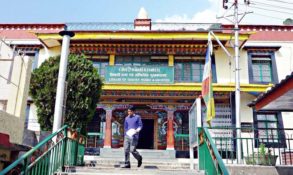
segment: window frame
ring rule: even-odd
[[[205,57],[199,57],[202,59],[192,59],[192,56],[182,56],[176,55],[178,56],[175,56],[174,65],[174,72],[175,70],[174,81],[177,82],[194,82],[192,79],[193,74],[192,63],[196,63],[203,62],[202,66],[200,66],[202,71],[200,73],[200,80],[198,81],[196,81],[196,83],[202,82],[203,75],[205,63]],[[176,80],[176,64],[178,64],[179,63],[189,63],[191,68],[190,70],[191,72],[190,76],[190,80],[188,81],[183,80],[179,81]],[[215,54],[211,55],[211,61],[212,77],[212,81],[213,83],[217,83],[216,65],[215,64]],[[177,59],[176,61],[176,57],[187,57],[186,58],[190,57],[190,59]],[[184,65],[181,71],[184,71]],[[184,78],[184,75],[181,75],[181,77],[183,76]]]
[[[95,69],[98,71],[99,76],[104,78],[106,73],[105,70],[106,72],[106,66],[109,66],[109,60],[98,60],[94,59],[92,60],[91,60]],[[104,70],[104,74],[101,74],[101,70],[103,69]],[[104,63],[108,63],[103,67],[102,66],[103,62]],[[98,67],[96,67],[95,64],[98,65],[100,66]]]
[[[192,78],[194,75],[193,64],[199,65],[200,69],[198,70],[200,70],[199,81],[195,81],[198,82],[202,82],[202,79],[204,67],[204,63],[202,64],[198,63],[201,61],[194,61],[192,62],[178,62],[174,63],[174,72],[175,70],[174,81],[177,82],[193,82]],[[176,69],[177,64],[178,65],[182,65],[182,69],[181,67],[179,78],[180,76],[180,80],[177,80],[176,73],[176,71],[179,69]],[[189,80],[184,80],[184,77],[186,77],[185,72],[185,71],[187,68],[187,66],[190,70],[189,71]]]
[[[0,102],[3,106],[3,109],[0,109],[0,110],[5,111],[7,111],[7,108],[8,100],[4,99],[1,99]]]
[[[255,147],[258,148],[261,143],[263,143],[267,146],[265,147],[280,148],[285,148],[286,146],[285,134],[281,112],[264,111],[256,112],[254,109],[253,114],[253,118],[254,126],[255,130],[254,131]],[[275,115],[277,120],[276,123],[277,123],[277,127],[276,130],[278,134],[278,141],[276,142],[264,142],[260,141],[259,136],[258,130],[259,130],[258,124],[260,121],[262,122],[269,123],[269,121],[268,120],[259,120],[258,121],[257,116],[261,114],[267,115],[271,114]],[[265,130],[263,129],[268,129],[268,127],[264,128],[261,129]]]
[[[152,56],[144,55],[139,56],[137,55],[115,55],[115,66],[168,66],[167,58],[165,62],[161,62],[155,61],[152,59]],[[148,60],[147,62],[141,61],[145,58],[149,59]],[[132,61],[125,61],[126,58],[130,59]],[[122,59],[122,62],[117,62],[118,59]]]
[[[248,63],[249,83],[256,84],[261,84],[278,83],[278,78],[275,56],[275,52],[273,51],[257,52],[259,51],[248,51]],[[253,67],[252,69],[253,63],[253,58],[257,56],[263,57],[267,57],[270,58],[270,63],[271,63],[270,67],[271,71],[271,80],[270,82],[264,81],[256,81],[254,80],[253,71]]]

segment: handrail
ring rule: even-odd
[[[104,133],[96,132],[89,132],[88,131],[87,136],[102,136],[103,134]]]
[[[69,126],[65,125],[64,126],[54,133],[52,134],[48,137],[42,141],[26,153],[20,157],[20,158],[15,161],[10,165],[4,169],[4,170],[0,172],[0,175],[3,175],[7,173],[15,167],[20,163],[22,163],[22,161],[23,161],[31,155],[37,150],[47,143],[50,140],[54,137],[60,132],[68,127]]]
[[[67,136],[67,132],[71,129],[66,125],[65,125],[57,131],[53,133],[46,138],[26,153],[20,157],[10,165],[0,172],[0,175],[4,175],[9,172],[13,170],[20,164],[24,163],[20,174],[34,174],[51,175],[59,169],[60,170],[66,165],[77,165],[77,159],[82,159],[78,163],[83,163],[82,155],[78,155],[83,153],[81,147],[84,147],[83,143],[79,143],[80,140],[83,140],[81,135],[77,134],[77,139],[72,139]],[[51,140],[56,140],[56,144]]]
[[[203,170],[207,171],[207,174],[223,175],[229,175],[229,173],[221,157],[215,144],[214,143],[212,138],[207,128],[199,128],[199,165],[201,170]]]
[[[189,138],[189,134],[174,134],[175,138],[178,137],[184,137],[182,138],[186,137],[184,138]]]

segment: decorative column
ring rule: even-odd
[[[167,150],[174,150],[175,141],[174,136],[174,129],[173,125],[174,113],[174,107],[169,106],[168,108],[167,115],[167,127],[168,125],[167,130]]]
[[[112,111],[112,106],[108,106],[105,110],[106,110],[106,126],[105,133],[104,144],[104,148],[111,148],[112,140],[112,113],[113,109]]]
[[[172,53],[171,52],[168,56],[168,66],[174,66],[174,54]]]
[[[109,60],[109,64],[110,66],[114,66],[115,62],[115,53],[110,53]]]

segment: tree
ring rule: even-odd
[[[283,20],[283,24],[286,25],[293,25],[293,19],[289,18],[287,18],[284,22]]]
[[[92,63],[83,56],[77,55],[69,55],[68,59],[67,78],[67,91],[65,95],[67,97],[66,102],[65,116],[63,119],[65,124],[66,124],[73,128],[81,127],[85,126],[91,120],[94,113],[101,94],[101,90],[103,83],[97,71],[93,66]],[[60,56],[55,57],[51,57],[47,60],[38,68],[33,71],[30,86],[30,93],[37,108],[38,122],[40,123],[41,129],[45,131],[52,130],[55,103],[56,89],[57,85]]]

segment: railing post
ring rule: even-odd
[[[26,175],[27,173],[28,159],[29,158],[25,158],[24,160],[23,171],[23,175]]]
[[[199,132],[199,128],[203,127],[202,126],[202,122],[201,109],[201,98],[203,97],[199,96],[196,100],[196,106],[197,110],[196,108],[197,114],[196,113],[197,119],[197,123],[196,121],[197,125],[196,127],[197,131],[197,137],[196,135],[198,143],[197,150],[197,156],[198,160],[200,160],[200,156],[199,151],[200,151],[199,147],[200,143]],[[200,163],[198,163],[198,170],[200,167]],[[194,153],[192,152],[193,153],[190,152],[191,153],[190,155],[195,156],[193,155],[192,155]]]
[[[77,139],[75,143],[75,147],[74,160],[74,165],[76,166],[77,165],[78,153],[79,138],[80,136],[80,129],[78,128],[76,129],[77,133]]]
[[[65,162],[67,151],[66,153],[67,147],[67,139],[68,141],[67,132],[67,127],[66,127],[63,132],[64,132],[64,143],[62,145],[62,165],[61,168],[63,173],[65,170]]]

